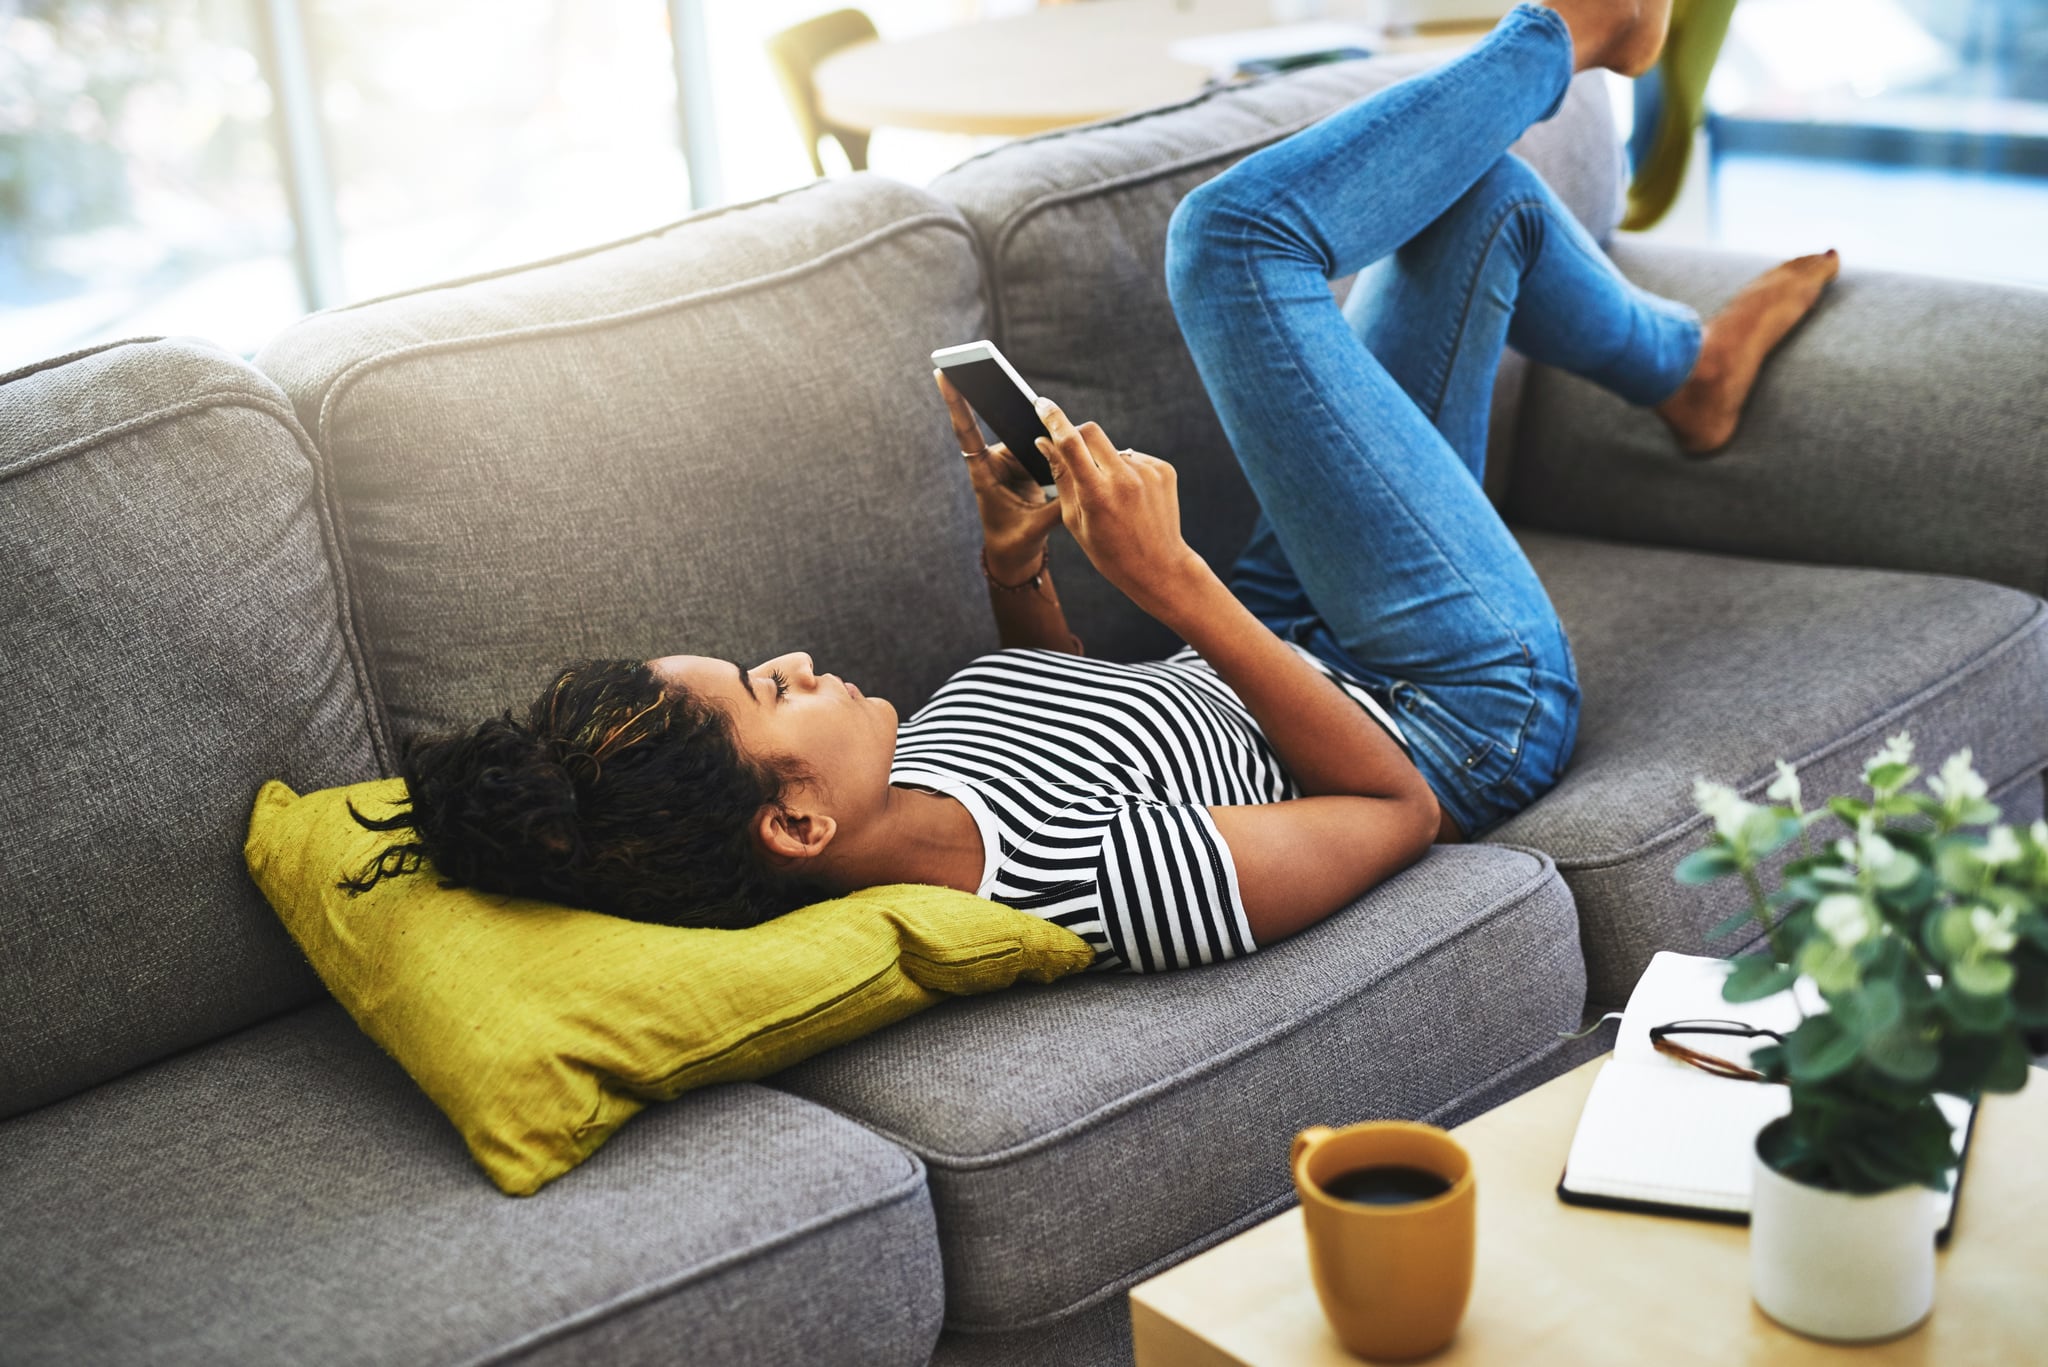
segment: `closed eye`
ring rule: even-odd
[[[788,693],[788,681],[785,675],[779,669],[771,672],[771,678],[776,691],[776,698],[779,703]]]

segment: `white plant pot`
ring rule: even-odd
[[[1753,1156],[1754,1180],[1750,1238],[1751,1284],[1754,1300],[1773,1320],[1803,1335],[1842,1343],[1894,1337],[1914,1327],[1931,1312],[1934,1294],[1934,1243],[1939,1207],[1937,1194],[1917,1184],[1870,1196],[1835,1192],[1792,1181]]]

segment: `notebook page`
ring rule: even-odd
[[[1666,1069],[1660,1057],[1645,1065],[1617,1058],[1603,1066],[1591,1089],[1567,1158],[1563,1186],[1573,1193],[1745,1213],[1750,1206],[1752,1144],[1757,1131],[1790,1108],[1790,1092],[1783,1087],[1717,1078],[1682,1065]]]

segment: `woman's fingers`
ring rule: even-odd
[[[971,456],[979,454],[984,450],[985,443],[978,424],[967,402],[941,371],[935,369],[933,373],[948,410],[950,420],[963,455]]]
[[[1027,513],[1027,527],[1030,536],[1041,537],[1048,535],[1062,520],[1064,504],[1060,499],[1047,500]]]
[[[1078,431],[1099,465],[1106,470],[1115,471],[1122,454],[1099,425],[1093,421],[1083,422]]]
[[[1086,441],[1052,400],[1041,397],[1037,401],[1037,411],[1064,463],[1071,468],[1076,479],[1085,484],[1101,472]]]

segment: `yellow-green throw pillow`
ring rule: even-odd
[[[351,897],[335,884],[365,868],[395,837],[366,830],[347,813],[348,800],[370,818],[386,816],[405,793],[401,780],[386,780],[299,795],[278,781],[265,784],[256,801],[244,854],[251,874],[328,987],[364,1030],[402,1065],[458,1128],[476,1162],[506,1194],[526,1195],[574,1168],[644,1105],[711,1083],[753,1079],[916,1012],[946,995],[989,991],[1023,978],[1044,982],[1087,966],[1093,956],[1084,941],[1051,922],[954,890],[910,884],[874,888],[742,930],[663,927],[545,904],[440,887],[430,867]]]

